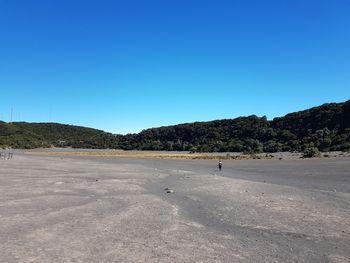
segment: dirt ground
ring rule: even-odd
[[[350,157],[337,158],[300,160],[240,160],[224,161],[222,173],[217,170],[215,160],[175,160],[99,157],[53,157],[15,153],[13,160],[0,160],[0,262],[85,262],[287,262],[350,262]]]

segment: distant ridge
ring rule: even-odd
[[[205,122],[196,122],[156,128],[147,129],[137,134],[115,135],[100,130],[77,126],[54,123],[32,123],[18,122],[10,123],[0,122],[0,147],[7,147],[29,149],[33,148],[46,147],[105,148],[131,150],[152,150],[214,152],[266,152],[289,151],[302,151],[309,147],[317,148],[321,151],[350,150],[350,100],[342,103],[330,103],[286,115],[269,121],[264,117],[251,116]]]
[[[36,123],[16,122],[10,123],[0,122],[0,147],[7,147],[27,149],[37,148],[58,147],[92,148],[107,148],[116,147],[116,137],[110,133],[95,129],[71,125],[55,123]]]

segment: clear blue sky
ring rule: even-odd
[[[0,0],[0,89],[1,93],[0,118],[9,122],[12,106],[14,121],[45,122],[49,121],[93,127],[116,133],[137,132],[146,128],[187,122],[229,118],[254,114],[271,118],[328,102],[341,102],[350,98],[350,1],[330,0],[262,0],[221,1],[161,0],[157,1],[111,0],[75,0]]]

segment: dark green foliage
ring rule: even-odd
[[[343,103],[335,103],[327,104],[304,111],[289,114],[284,117],[279,118],[269,121],[264,117],[260,118],[256,116],[242,117],[234,119],[223,120],[219,120],[208,122],[200,122],[157,128],[147,129],[138,134],[131,134],[122,138],[122,144],[118,145],[124,149],[157,150],[195,151],[202,152],[224,152],[228,151],[253,153],[260,152],[297,151],[303,151],[308,147],[316,147],[319,151],[340,150],[344,151],[350,149],[350,101]]]
[[[77,148],[117,148],[116,140],[116,136],[99,130],[69,125],[65,125],[54,123],[28,123],[20,122],[10,123],[0,122],[0,147],[7,147],[27,149],[45,147],[68,147],[66,146]]]
[[[320,157],[320,153],[318,149],[319,148],[313,147],[307,147],[303,152],[303,157],[305,158]]]
[[[303,152],[311,148],[321,151],[332,151],[336,150],[343,151],[350,150],[350,101],[343,103],[335,103],[327,104],[307,110],[289,114],[283,117],[269,121],[264,117],[251,116],[232,119],[190,123],[164,127],[147,129],[137,134],[115,135],[94,129],[53,123],[9,123],[0,122],[0,147],[10,146],[14,148],[31,148],[55,146],[59,147],[90,148],[117,148],[127,150],[157,150],[203,152],[243,152],[250,153],[288,151],[296,151]]]
[[[304,111],[289,114],[284,117],[279,118],[269,121],[264,117],[260,118],[256,116],[242,117],[234,119],[212,121],[210,122],[200,122],[157,128],[147,129],[138,134],[129,135],[123,139],[123,143],[120,148],[127,149],[152,150],[164,150],[193,151],[193,149],[199,152],[244,152],[248,153],[267,152],[290,151],[303,151],[309,147],[314,147],[321,151],[338,150],[344,151],[350,149],[350,101],[343,103],[335,103],[327,104]]]

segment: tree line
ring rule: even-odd
[[[105,149],[103,148],[130,150],[154,150],[177,151],[206,152],[244,152],[251,153],[289,151],[303,151],[312,148],[322,151],[345,151],[350,150],[350,100],[343,103],[330,103],[270,120],[265,117],[251,116],[205,122],[199,122],[147,129],[137,134],[117,135],[90,128],[53,123],[26,123],[22,122],[10,123],[0,122],[0,147],[24,148],[53,147],[96,148]]]

